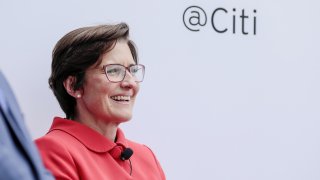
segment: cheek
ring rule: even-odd
[[[115,83],[109,83],[111,82],[107,83],[101,84],[100,91],[102,93],[105,95],[111,96],[112,94],[116,92],[117,88],[117,84]]]
[[[136,96],[138,94],[140,89],[140,85],[138,83],[134,89]]]
[[[83,88],[84,92],[84,98],[86,98],[88,102],[92,103],[96,102],[97,103],[102,100],[105,99],[106,96],[109,96],[110,90],[107,86],[102,83],[100,83],[96,81],[92,81],[92,83],[89,83]],[[95,82],[97,83],[94,83]]]
[[[110,94],[114,88],[110,82],[107,82],[105,78],[106,77],[96,77],[98,78],[93,78],[90,84],[88,84],[90,89],[91,89],[90,93],[95,94],[97,96],[103,96],[107,94]]]

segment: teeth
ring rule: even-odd
[[[112,96],[111,98],[117,101],[130,101],[130,96]]]

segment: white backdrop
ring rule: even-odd
[[[131,29],[131,37],[137,44],[141,63],[146,65],[146,78],[142,85],[132,121],[122,125],[128,138],[149,145],[155,152],[163,167],[168,179],[177,180],[213,179],[220,180],[320,180],[320,87],[319,83],[320,71],[319,53],[320,31],[320,3],[316,0],[265,0],[261,1],[245,0],[207,1],[206,0],[178,2],[166,0],[154,2],[148,1],[111,1],[93,0],[84,4],[74,0],[43,1],[39,0],[19,1],[8,1],[0,0],[0,67],[9,80],[16,94],[32,136],[36,138],[46,133],[54,116],[64,116],[48,85],[47,80],[50,73],[51,51],[58,39],[71,30],[79,27],[104,23],[127,22]],[[212,26],[212,20],[218,30],[229,29],[224,33],[217,33]],[[186,9],[191,6],[199,6],[204,12],[197,9]],[[233,33],[233,16],[235,20],[235,33]],[[203,19],[206,12],[207,20]]]

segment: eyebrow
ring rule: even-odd
[[[132,63],[127,66],[123,65],[124,64],[114,63],[107,64],[109,63],[105,64],[101,64],[98,66],[103,65],[99,68],[103,68],[103,66],[110,65],[121,65],[125,67],[129,67],[135,65],[137,65],[137,63]]]

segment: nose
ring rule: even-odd
[[[136,83],[135,79],[127,69],[126,72],[125,77],[121,83],[121,87],[129,89],[131,89],[137,86],[137,81]]]

